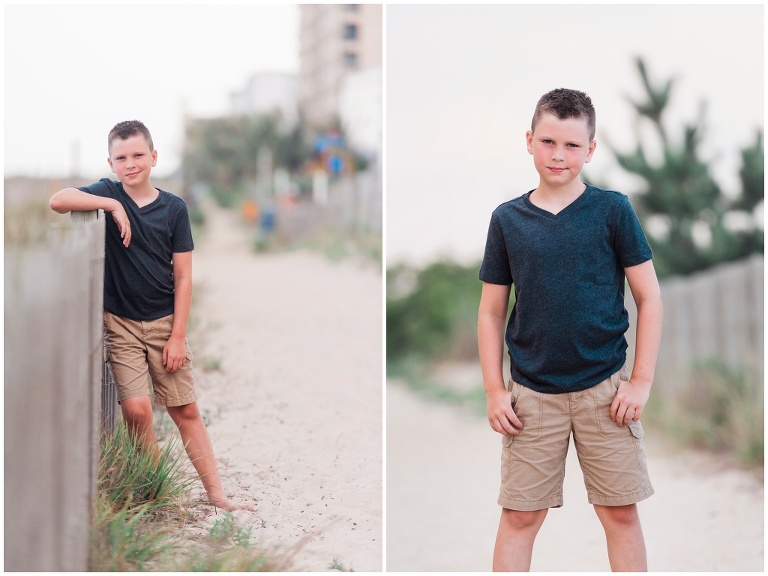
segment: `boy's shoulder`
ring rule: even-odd
[[[511,212],[521,208],[525,208],[526,204],[526,197],[534,190],[531,190],[521,195],[506,201],[498,205],[493,211],[492,215],[498,215]]]
[[[122,185],[119,181],[112,181],[110,178],[104,177],[93,183],[88,185],[78,187],[79,190],[91,193],[91,194],[116,196],[120,192]]]

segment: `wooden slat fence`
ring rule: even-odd
[[[660,284],[664,306],[664,324],[653,393],[672,401],[682,387],[687,386],[696,369],[713,363],[726,369],[743,373],[756,401],[763,403],[764,351],[764,259],[760,254],[744,260],[727,264],[690,276],[665,280]],[[627,288],[626,302],[632,328],[626,333],[629,344],[628,358],[633,358],[634,350],[636,307]]]
[[[97,471],[100,432],[114,423],[115,405],[110,385],[103,386],[104,373],[102,305],[103,301],[104,219],[93,213],[72,215],[72,222],[51,226],[49,245],[20,246],[6,245],[4,271],[5,309],[5,405],[5,571],[87,571],[90,520],[97,491]]]

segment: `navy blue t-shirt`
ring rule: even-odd
[[[158,198],[151,203],[140,208],[125,191],[122,184],[103,177],[99,182],[78,189],[90,194],[117,199],[125,209],[131,226],[131,240],[128,249],[123,245],[118,227],[111,217],[106,218],[105,264],[104,279],[104,309],[113,314],[139,321],[153,320],[172,314],[174,310],[173,253],[192,251],[194,246],[186,203],[181,198],[160,189]]]
[[[543,393],[557,393],[583,390],[595,385],[622,368],[626,360],[627,343],[624,335],[629,326],[624,300],[625,275],[623,269],[650,260],[652,253],[637,217],[626,195],[588,185],[582,195],[556,215],[534,205],[529,198],[529,193],[500,205],[492,214],[484,256],[479,277],[484,282],[514,286],[516,300],[507,325],[505,337],[511,361],[511,376],[516,382]]]

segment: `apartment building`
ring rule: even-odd
[[[299,105],[306,119],[313,127],[321,129],[330,125],[340,117],[339,100],[346,79],[350,76],[375,69],[382,69],[382,6],[374,4],[311,4],[300,6],[300,48]]]

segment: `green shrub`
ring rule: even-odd
[[[479,265],[464,266],[453,262],[443,261],[433,263],[420,271],[402,265],[389,269],[387,273],[387,308],[386,313],[387,339],[386,343],[387,361],[397,361],[407,356],[415,356],[433,360],[449,358],[460,360],[477,359],[477,313],[481,291],[481,283],[478,279]]]
[[[744,369],[728,367],[717,359],[707,359],[694,364],[680,389],[666,396],[652,393],[646,413],[649,420],[664,428],[670,436],[684,444],[712,451],[731,453],[744,463],[762,465],[764,458],[764,404],[762,390],[762,378],[750,375]]]

